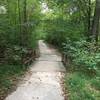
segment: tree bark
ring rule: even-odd
[[[91,29],[91,0],[88,1],[88,7],[89,5],[88,10],[88,33],[90,37]]]
[[[96,3],[94,15],[92,26],[92,32],[91,32],[93,37],[92,40],[95,40],[96,43],[98,43],[99,30],[99,26],[100,14],[100,0],[96,0]]]
[[[23,45],[26,46],[27,46],[26,40],[28,39],[27,26],[27,0],[24,0],[23,15],[24,15],[23,18],[24,16],[23,21],[23,38],[22,36],[23,40]],[[28,42],[28,41],[27,40],[27,42]]]

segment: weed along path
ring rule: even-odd
[[[56,50],[56,49],[48,47],[41,39],[39,42],[40,56],[32,66],[30,69],[30,71],[31,75],[26,75],[25,79],[23,81],[18,87],[15,92],[14,92],[8,96],[5,100],[65,100],[63,94],[64,94],[61,83],[62,80],[65,72],[65,69],[61,61],[61,57],[59,53]]]

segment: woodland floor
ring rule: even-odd
[[[23,80],[18,86],[18,88],[14,92],[9,95],[8,96],[5,100],[65,100],[64,93],[62,85],[63,84],[62,82],[64,75],[64,74],[66,71],[61,61],[61,56],[57,51],[57,50],[51,47],[48,47],[46,43],[44,43],[41,39],[39,42],[40,56],[32,66],[30,69],[29,73],[31,74],[27,74],[25,78]]]

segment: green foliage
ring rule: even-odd
[[[60,48],[67,57],[71,59],[73,65],[77,66],[78,69],[83,71],[83,73],[85,69],[88,73],[90,72],[94,73],[98,71],[99,70],[100,60],[100,47],[95,46],[94,42],[91,43],[86,41],[87,40],[83,38],[89,38],[89,34],[91,27],[94,12],[94,8],[95,0],[0,0],[0,6],[2,6],[6,9],[6,13],[0,13],[0,63],[6,64],[4,63],[10,64],[12,65],[1,65],[0,68],[0,87],[3,87],[4,91],[8,91],[8,90],[13,84],[13,80],[16,76],[23,72],[25,68],[22,67],[22,60],[26,58],[31,58],[32,54],[29,55],[29,51],[37,48],[37,39],[38,39],[42,38],[56,46]],[[86,77],[76,73],[71,75],[69,79],[65,79],[67,80],[67,86],[69,86],[71,94],[70,95],[70,100],[95,100],[93,96],[92,97],[91,92],[85,89],[87,79],[85,79]],[[99,82],[100,82],[98,79],[93,80],[91,81],[91,85],[89,84],[87,85],[93,86],[96,90],[100,88]],[[45,3],[47,7],[48,11],[43,14],[41,12],[41,3]],[[13,75],[15,75],[15,76],[13,79]],[[98,97],[97,100],[99,100]],[[1,93],[1,88],[0,91]]]
[[[99,49],[94,45],[93,47],[93,43],[86,42],[85,40],[76,41],[75,43],[75,41],[73,42],[69,39],[65,40],[68,42],[64,43],[63,44],[63,48],[64,54],[70,58],[71,58],[72,62],[76,65],[80,67],[79,68],[81,67],[81,69],[85,69],[84,68],[89,70],[92,71],[94,70],[95,72],[98,68],[98,66],[100,62],[100,58],[99,54],[100,56]]]
[[[72,38],[76,40],[82,36],[81,32],[82,33],[83,32],[83,28],[82,24],[77,25],[69,21],[69,22],[65,20],[63,20],[60,18],[55,18],[57,19],[50,20],[45,23],[45,32],[47,33],[46,38],[47,41],[59,47],[61,47],[62,44],[65,40],[66,42],[66,37],[68,37]]]
[[[24,47],[18,46],[12,46],[12,48],[7,48],[5,52],[5,56],[6,60],[9,64],[17,65],[21,65],[22,63],[22,58],[24,54],[25,56],[28,52],[28,49]]]
[[[95,88],[96,90],[100,90],[100,77],[96,77],[96,78],[91,80],[91,86]]]
[[[39,1],[35,0],[32,1],[28,0],[15,0],[17,1],[11,0],[5,0],[7,1],[2,1],[0,5],[1,6],[5,7],[6,11],[6,14],[0,13],[0,59],[1,57],[3,61],[4,60],[5,63],[16,64],[21,64],[22,56],[27,53],[23,53],[23,49],[27,49],[25,50],[32,49],[36,49],[37,45],[37,39],[36,30],[39,23],[39,21],[38,21],[41,16],[40,11],[41,13],[40,5]],[[17,47],[17,51],[16,49]],[[1,64],[1,60],[0,62]],[[35,13],[32,13],[33,12]]]
[[[39,20],[41,17],[41,13],[40,4],[39,0],[0,0],[0,100],[4,100],[4,97],[6,97],[8,93],[16,84],[20,75],[24,73],[27,68],[28,67],[24,66],[24,58],[26,60],[25,58],[33,58],[33,55],[28,53],[31,51],[31,52],[37,48],[37,36],[36,31],[37,27],[39,24]],[[3,6],[6,10],[5,14],[1,12],[1,6]]]
[[[20,77],[19,76],[23,75],[25,71],[25,67],[24,69],[21,65],[6,65],[2,64],[4,65],[0,65],[0,100],[3,100],[9,92],[11,90],[13,89],[11,88],[14,88],[17,82]]]
[[[46,34],[45,39],[50,43],[51,43],[59,48],[60,48],[66,57],[66,64],[67,62],[67,61],[71,63],[72,66],[66,66],[67,70],[69,71],[69,68],[71,72],[67,72],[68,74],[64,77],[66,77],[66,84],[65,82],[67,92],[68,94],[69,100],[99,100],[100,98],[100,94],[99,85],[100,81],[96,78],[95,80],[94,76],[97,77],[98,72],[100,73],[99,69],[100,63],[100,47],[95,45],[94,41],[90,41],[91,34],[90,31],[92,28],[93,14],[94,16],[95,1],[97,0],[45,0],[45,1],[47,4],[49,9],[51,9],[51,11],[44,14],[44,29],[43,29]],[[92,74],[92,78],[88,77]],[[98,34],[96,36],[98,39]],[[95,31],[94,34],[92,35],[95,35]],[[100,75],[98,76],[99,78],[100,76]],[[79,72],[80,70],[80,74]],[[85,74],[86,72],[86,76]]]
[[[99,98],[100,94],[99,96],[100,91],[96,92],[98,91],[89,84],[91,84],[91,78],[86,75],[82,74],[84,73],[78,72],[72,72],[74,73],[70,73],[66,74],[65,80],[65,84],[67,91],[69,91],[68,95],[69,99],[70,100],[99,100]],[[95,78],[92,79],[93,81],[94,79]]]

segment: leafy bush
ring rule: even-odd
[[[63,45],[63,49],[62,49],[64,54],[69,57],[70,57],[72,61],[75,65],[79,66],[84,69],[84,68],[89,70],[96,71],[100,62],[100,57],[99,48],[97,47],[92,43],[86,42],[86,40],[72,41],[69,39],[67,39],[65,44],[64,42]]]
[[[20,64],[22,63],[22,59],[24,55],[28,53],[28,49],[24,47],[18,46],[12,46],[12,48],[7,48],[6,53],[5,51],[5,55],[6,61],[10,64],[15,64],[13,65]]]
[[[46,39],[49,43],[53,43],[52,44],[61,48],[62,43],[66,41],[66,37],[69,37],[74,39],[72,40],[76,39],[75,40],[79,38],[82,34],[81,33],[83,32],[83,28],[82,24],[75,24],[71,22],[66,20],[62,20],[62,19],[58,17],[58,18],[52,20],[48,20],[50,21],[45,22],[45,27],[44,25],[45,29],[46,34],[47,32]]]

